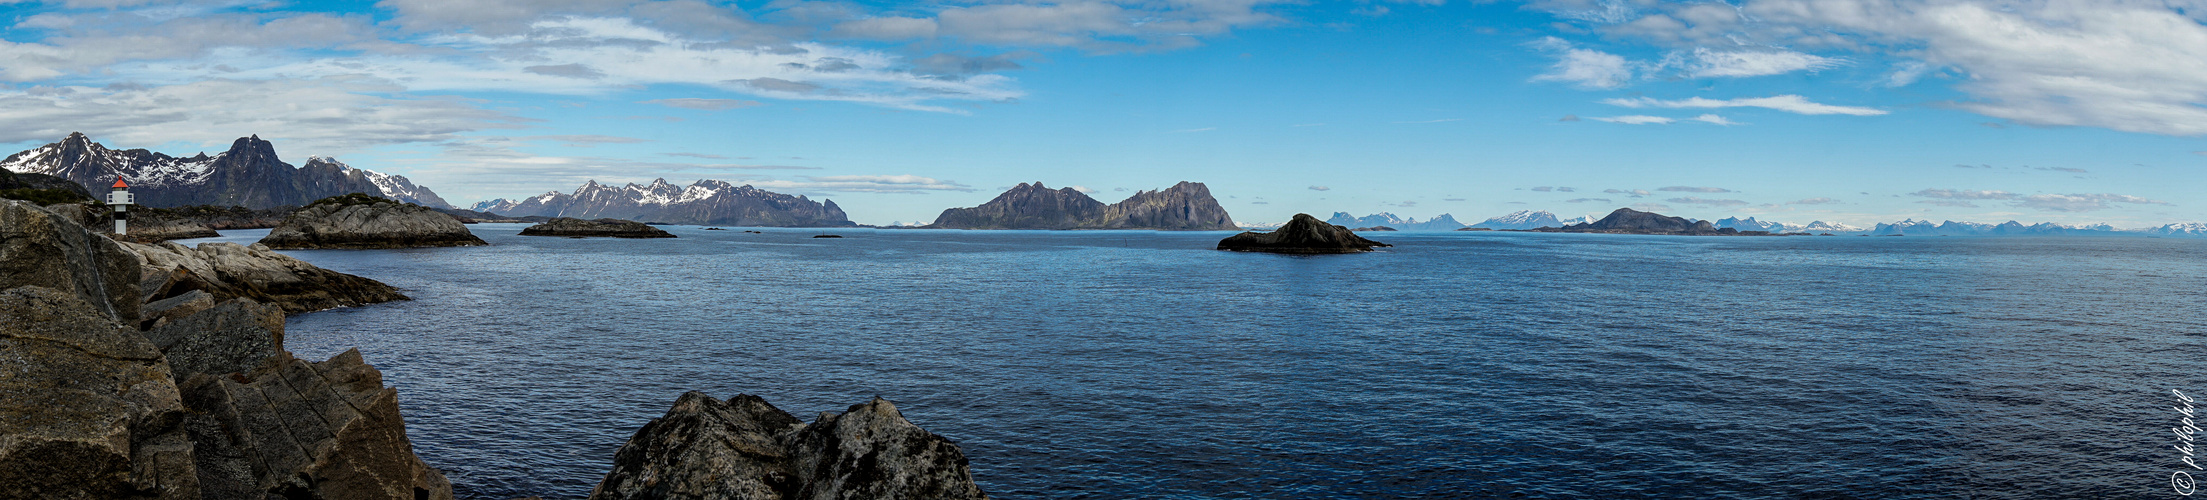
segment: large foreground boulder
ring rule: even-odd
[[[475,236],[458,219],[431,208],[356,193],[319,200],[294,212],[259,242],[272,248],[283,249],[367,249],[462,246],[482,246],[488,244]]]
[[[243,246],[233,243],[204,243],[193,249],[170,241],[154,245],[122,244],[138,256],[144,278],[132,288],[147,302],[151,303],[183,295],[193,290],[206,291],[217,302],[238,298],[246,298],[281,308],[286,314],[409,299],[392,286],[370,279],[328,270],[276,252],[264,245]]]
[[[200,498],[190,442],[180,424],[186,414],[163,354],[133,328],[114,320],[101,307],[85,302],[77,293],[38,286],[22,286],[0,290],[0,498],[79,499],[124,498]]]
[[[611,237],[626,238],[672,238],[676,236],[663,230],[639,222],[608,218],[594,220],[560,217],[524,229],[519,234],[523,236]]]
[[[756,396],[738,395],[725,402],[696,391],[683,394],[668,413],[641,428],[615,455],[615,467],[592,493],[593,500],[649,499],[987,499],[971,478],[966,457],[955,443],[910,424],[889,401],[877,398],[839,415],[825,413],[808,425]]]
[[[357,350],[349,350],[326,361],[314,364],[279,353],[250,372],[225,376],[195,374],[181,385],[184,400],[192,413],[184,422],[196,452],[193,457],[201,489],[211,498],[299,498],[450,499],[454,497],[448,479],[419,460],[406,436],[395,390],[382,385],[380,372],[365,363]]]
[[[1248,251],[1299,254],[1330,254],[1364,252],[1372,251],[1374,247],[1388,247],[1392,245],[1362,238],[1348,228],[1327,223],[1307,214],[1298,213],[1287,223],[1272,232],[1245,232],[1220,240],[1217,250]]]
[[[38,286],[66,292],[95,307],[108,319],[134,325],[139,316],[138,307],[142,300],[139,290],[140,272],[132,254],[110,239],[90,231],[76,221],[23,201],[0,200],[0,290],[22,286]]]

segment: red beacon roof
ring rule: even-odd
[[[127,188],[128,186],[124,180],[119,177],[116,183],[111,188]]]

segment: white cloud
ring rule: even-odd
[[[1719,51],[1697,46],[1689,55],[1675,54],[1664,64],[1681,68],[1687,76],[1697,78],[1720,77],[1748,77],[1774,75],[1806,70],[1818,70],[1831,68],[1844,64],[1845,60],[1817,56],[1798,52],[1778,50],[1737,50]]]
[[[2029,125],[2098,127],[2123,131],[2186,136],[2207,135],[2207,65],[2192,63],[2207,59],[2207,8],[2195,1],[2135,0],[1745,0],[1731,4],[1642,2],[1634,8],[1604,11],[1630,19],[1601,19],[1590,27],[1609,36],[1683,50],[1698,47],[1779,47],[1812,52],[1847,52],[1900,60],[1882,83],[1887,86],[1911,86],[1934,72],[1955,74],[1952,86],[1969,97],[1949,104],[1955,108]],[[1542,0],[1531,5],[1566,19],[1588,19],[1589,6],[1561,0]]]
[[[1943,199],[1960,199],[1975,200],[1980,199],[2003,200],[2014,199],[2020,196],[2014,193],[1993,190],[1981,191],[1945,189],[1925,189],[1911,194],[1913,196]]]
[[[1754,98],[1739,98],[1720,100],[1697,97],[1680,100],[1662,100],[1648,97],[1604,99],[1601,103],[1630,108],[1695,108],[1706,109],[1740,107],[1756,107],[1808,115],[1821,115],[1838,114],[1860,116],[1885,115],[1887,111],[1870,108],[1841,106],[1814,103],[1799,95],[1779,95],[1770,97]]]
[[[177,85],[89,87],[69,86],[0,90],[0,142],[52,141],[78,130],[106,143],[123,147],[142,147],[172,142],[222,146],[239,137],[258,134],[291,151],[335,154],[388,144],[451,141],[470,131],[520,127],[527,119],[481,108],[474,101],[452,98],[382,96],[398,89],[389,82],[365,77],[332,77],[306,80],[209,80]]]
[[[1606,122],[1615,123],[1639,125],[1648,124],[1670,124],[1675,122],[1676,120],[1664,117],[1641,115],[1625,115],[1627,116],[1605,117],[1590,117],[1590,119]]]
[[[1093,194],[1099,191],[1098,190],[1084,186],[1077,185],[1069,186],[1068,187],[1082,193],[1087,194]]]
[[[1623,87],[1631,81],[1633,76],[1632,65],[1624,57],[1595,50],[1575,48],[1570,43],[1554,37],[1547,37],[1533,46],[1555,53],[1558,59],[1549,72],[1534,76],[1532,81],[1553,81],[1569,83],[1582,88],[1593,89],[1613,89]]]
[[[2046,211],[2067,212],[2079,212],[2111,209],[2113,203],[2166,205],[2169,203],[2135,196],[2103,193],[2101,194],[2041,194],[2025,196],[2017,202],[2015,206]]]
[[[1697,197],[1668,198],[1664,201],[1672,203],[1718,207],[1727,207],[1747,205],[1749,203],[1742,200],[1732,199],[1709,199]]]
[[[1742,123],[1731,121],[1721,116],[1713,114],[1703,114],[1690,119],[1690,120],[1725,126],[1738,125],[1742,125]]]
[[[1733,192],[1732,190],[1724,188],[1712,187],[1682,186],[1667,186],[1669,187],[1658,188],[1657,191],[1672,192],[1714,193],[1724,193]]]
[[[679,108],[717,111],[731,109],[760,106],[761,102],[746,100],[699,98],[670,98],[641,101],[645,103]]]

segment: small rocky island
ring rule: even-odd
[[[1291,220],[1272,232],[1245,232],[1220,240],[1217,250],[1304,254],[1329,254],[1369,252],[1375,247],[1388,247],[1392,245],[1366,239],[1356,235],[1348,228],[1327,223],[1307,214],[1298,213]]]
[[[260,242],[274,249],[376,249],[426,247],[481,246],[488,244],[475,236],[457,218],[430,208],[357,193],[318,200],[292,213]]]
[[[630,238],[673,238],[677,236],[665,231],[640,222],[608,218],[589,220],[575,218],[559,217],[524,229],[519,234],[523,236],[601,237]]]
[[[614,466],[592,493],[591,500],[727,499],[736,500],[803,499],[987,499],[971,477],[967,458],[954,442],[909,423],[891,403],[878,397],[865,404],[853,405],[840,415],[823,413],[809,425],[756,396],[740,394],[724,402],[698,391],[682,394],[667,414],[646,424],[615,453]]]

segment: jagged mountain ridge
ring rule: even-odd
[[[1540,211],[1522,210],[1488,219],[1470,226],[1474,228],[1495,229],[1500,230],[1507,229],[1518,230],[1533,229],[1543,227],[1562,227],[1566,224],[1557,218],[1555,214],[1544,210]]]
[[[675,186],[661,178],[647,185],[630,184],[614,186],[588,181],[571,193],[550,192],[521,200],[494,199],[475,204],[469,209],[511,217],[543,216],[588,219],[611,218],[660,223],[765,227],[844,227],[857,225],[831,200],[813,201],[801,195],[790,195],[757,189],[749,185],[737,186],[724,181],[701,179],[688,186]]]
[[[1413,217],[1405,219],[1387,212],[1359,217],[1354,217],[1346,212],[1334,212],[1332,216],[1324,222],[1345,227],[1366,227],[1385,226],[1401,231],[1452,231],[1466,226],[1455,220],[1451,214],[1444,213],[1424,221],[1420,221]]]
[[[0,168],[19,173],[45,174],[65,179],[101,193],[118,177],[130,183],[138,204],[154,207],[203,206],[242,206],[253,209],[303,205],[322,198],[352,193],[374,194],[405,202],[444,208],[451,206],[428,189],[415,185],[405,178],[351,167],[332,158],[312,157],[306,164],[295,167],[279,159],[272,144],[255,136],[236,139],[228,151],[212,156],[202,153],[185,159],[142,149],[117,150],[105,147],[81,133],[72,133],[61,141],[19,152],[0,160]]]
[[[972,207],[946,209],[929,227],[951,229],[1143,229],[1170,230],[1239,230],[1231,218],[1202,183],[1182,181],[1166,189],[1141,191],[1118,203],[1106,205],[1072,188],[1049,189],[1039,182],[1021,183],[988,202]]]

